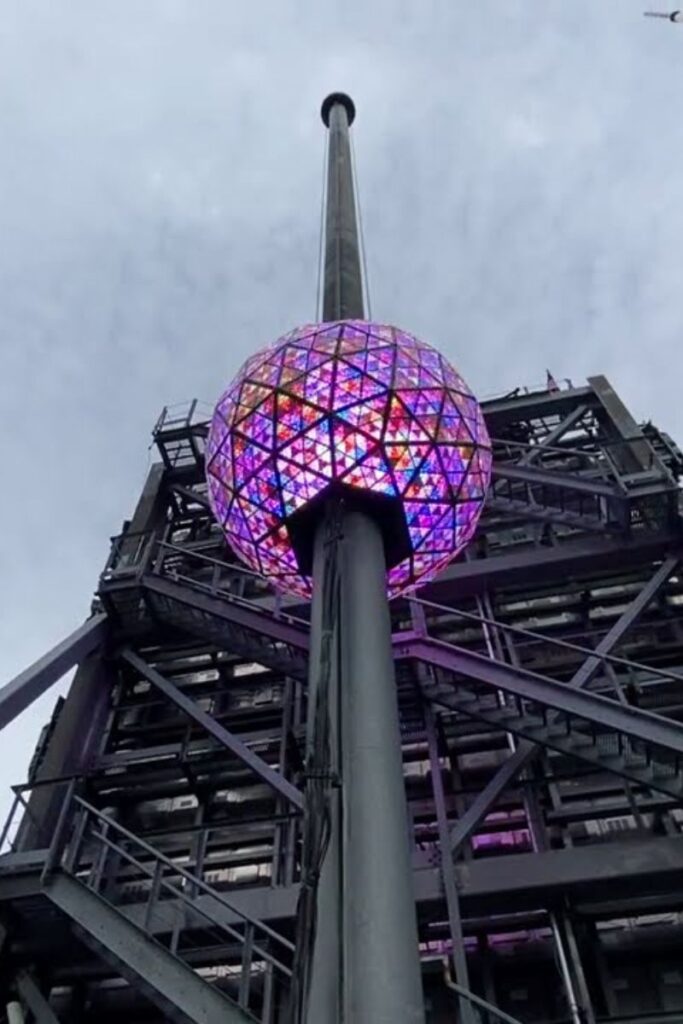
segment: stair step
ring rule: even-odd
[[[79,881],[63,873],[58,873],[45,884],[45,893],[72,921],[87,943],[117,971],[151,1000],[176,1024],[253,1024],[254,1017],[239,1007],[198,975],[190,967],[152,939],[117,910]]]

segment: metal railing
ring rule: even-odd
[[[152,432],[155,437],[164,430],[175,429],[181,427],[187,427],[197,424],[207,422],[212,417],[213,409],[208,403],[194,399],[164,406]]]
[[[42,881],[47,885],[54,873],[61,870],[73,877],[135,923],[156,942],[205,976],[210,976],[212,965],[221,979],[220,988],[242,1008],[261,1020],[269,1019],[274,992],[287,992],[292,974],[295,945],[267,925],[250,916],[192,872],[164,854],[77,794],[76,783],[72,780],[63,803],[43,870]],[[131,905],[122,895],[131,878],[140,880],[146,890],[146,898]]]
[[[154,544],[154,534],[148,531],[143,532],[126,532],[111,538],[111,544],[110,553],[104,569],[101,575],[101,582],[108,582],[123,576],[136,576],[148,563]]]
[[[478,625],[484,628],[489,627],[493,630],[539,644],[543,644],[579,655],[583,660],[594,659],[602,666],[610,665],[645,674],[649,678],[660,678],[669,682],[683,684],[683,675],[616,655],[602,652],[588,647],[521,627],[505,623],[484,614],[470,612],[429,600],[412,596],[407,601],[422,610],[416,617],[425,624],[424,635],[426,639],[438,639],[431,636],[427,628],[427,618],[423,611],[429,610],[444,613],[448,616]],[[508,664],[504,658],[498,658],[490,651],[490,658]],[[440,642],[450,643],[438,637]],[[456,642],[453,646],[459,646]]]

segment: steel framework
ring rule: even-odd
[[[391,614],[408,824],[406,847],[412,871],[427,1024],[482,1021],[662,1024],[683,1018],[683,978],[679,954],[683,928],[683,555],[679,491],[683,454],[653,424],[637,425],[604,377],[593,377],[583,386],[517,391],[482,403],[495,454],[494,482],[477,536],[461,558],[416,597],[392,601]],[[112,541],[90,617],[73,635],[0,690],[0,729],[74,665],[78,666],[66,700],[58,702],[0,836],[0,1010],[46,1022],[254,1021],[285,1024],[297,975],[297,904],[310,881],[302,857],[305,795],[312,780],[306,769],[310,607],[276,595],[265,580],[237,564],[208,508],[204,470],[208,416],[195,401],[184,408],[164,409],[152,432],[158,455],[132,518]]]

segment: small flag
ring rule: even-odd
[[[560,390],[559,386],[550,371],[546,369],[547,379],[547,387],[548,391],[552,392],[556,392]]]

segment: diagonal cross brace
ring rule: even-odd
[[[588,404],[581,404],[572,409],[568,414],[541,442],[530,448],[518,461],[518,465],[524,466],[529,465],[541,454],[550,449],[579,421],[585,416],[589,409]]]
[[[34,979],[27,971],[22,970],[17,973],[15,981],[17,990],[31,1012],[36,1024],[59,1024],[59,1020]]]
[[[510,783],[542,750],[537,745],[524,741],[503,764],[451,831],[451,848],[454,856],[482,822]],[[573,688],[583,688],[591,681],[601,666],[603,657],[609,654],[623,636],[639,617],[675,569],[679,560],[677,556],[668,557],[638,594],[597,646],[595,654],[588,657],[566,686]]]
[[[89,619],[82,625],[38,660],[0,689],[0,729],[7,725],[48,689],[70,669],[104,641],[108,623],[106,614],[98,614]]]
[[[573,717],[602,726],[608,730],[667,750],[683,758],[683,724],[673,720],[590,691],[581,690],[545,676],[493,660],[486,656],[431,639],[416,639],[398,652],[401,657],[411,657],[465,677],[483,682],[492,688]],[[476,703],[476,695],[471,695],[471,700]]]
[[[236,756],[246,765],[264,782],[286,799],[299,810],[303,810],[304,802],[303,793],[272,768],[237,737],[217,722],[191,699],[181,692],[177,687],[131,650],[127,648],[121,653],[123,659],[223,746]]]

